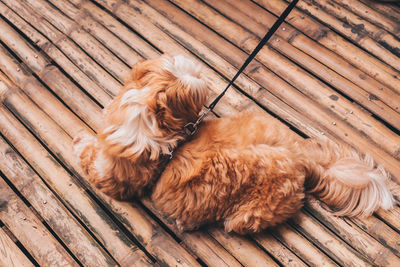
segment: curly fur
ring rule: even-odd
[[[74,139],[74,146],[81,166],[91,182],[105,193],[117,199],[124,200],[139,196],[149,191],[156,206],[169,216],[175,219],[180,230],[192,230],[204,224],[218,221],[223,222],[226,230],[241,233],[257,232],[286,220],[295,214],[303,205],[306,191],[312,193],[328,204],[339,215],[369,215],[380,207],[387,209],[393,206],[393,198],[386,184],[389,180],[388,174],[367,155],[362,155],[349,147],[341,146],[327,140],[302,139],[276,120],[267,118],[263,114],[241,113],[228,117],[205,120],[195,136],[176,150],[173,158],[168,164],[163,173],[159,176],[160,164],[165,154],[176,147],[182,128],[189,122],[195,121],[207,98],[207,88],[200,76],[200,69],[195,63],[181,56],[172,57],[164,56],[158,59],[141,62],[134,67],[129,81],[105,112],[106,125],[96,138],[88,136],[79,136]]]

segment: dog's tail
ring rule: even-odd
[[[312,139],[305,139],[302,144],[302,149],[305,156],[307,175],[305,185],[308,192],[313,194],[328,205],[338,216],[369,216],[379,208],[388,209],[392,208],[394,201],[391,191],[395,188],[390,180],[389,174],[380,166],[375,163],[371,156],[367,155],[363,155],[348,147],[328,141],[319,141]]]

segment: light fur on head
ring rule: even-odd
[[[171,58],[173,59],[165,58],[164,64],[164,68],[171,73],[183,83],[187,85],[194,90],[199,90],[205,87],[205,82],[200,78],[201,66],[188,58],[182,55],[178,55]]]

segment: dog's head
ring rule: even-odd
[[[174,131],[181,130],[188,122],[192,122],[196,120],[199,112],[205,103],[207,98],[208,92],[205,82],[200,77],[200,65],[181,55],[173,57],[165,56],[158,59],[146,61],[137,65],[133,70],[133,80],[137,83],[139,87],[147,89],[146,97],[146,103],[150,110],[154,113],[161,128]]]
[[[195,121],[207,98],[208,92],[206,84],[200,77],[200,66],[194,62],[183,56],[163,56],[157,59],[143,61],[135,65],[124,91],[115,100],[106,111],[106,116],[111,126],[103,131],[104,140],[114,147],[114,153],[129,157],[143,155],[143,152],[147,152],[152,160],[157,158],[160,153],[167,153],[170,147],[177,143],[173,138],[177,132],[180,132],[187,123]]]

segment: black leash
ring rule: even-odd
[[[217,104],[220,100],[225,94],[231,85],[232,86],[235,81],[253,59],[276,31],[284,21],[289,14],[295,6],[299,0],[293,0],[280,16],[274,24],[262,39],[257,46],[252,52],[229,83],[222,93],[220,93],[212,103],[206,109],[199,117],[196,122],[191,122],[187,124],[184,128],[185,133],[188,135],[192,135],[197,131],[198,126],[207,114],[214,109]]]
[[[237,78],[254,58],[257,54],[281,25],[292,10],[295,6],[299,0],[293,0],[280,16],[249,56],[229,83],[222,93],[219,94],[216,98],[201,114],[195,122],[191,122],[184,126],[183,132],[179,133],[180,137],[179,141],[175,148],[170,148],[169,152],[161,163],[159,169],[163,170],[173,156],[175,149],[181,145],[191,136],[197,131],[198,126],[205,117],[210,111],[213,112],[213,110],[217,104],[224,95],[231,85],[232,86]]]

